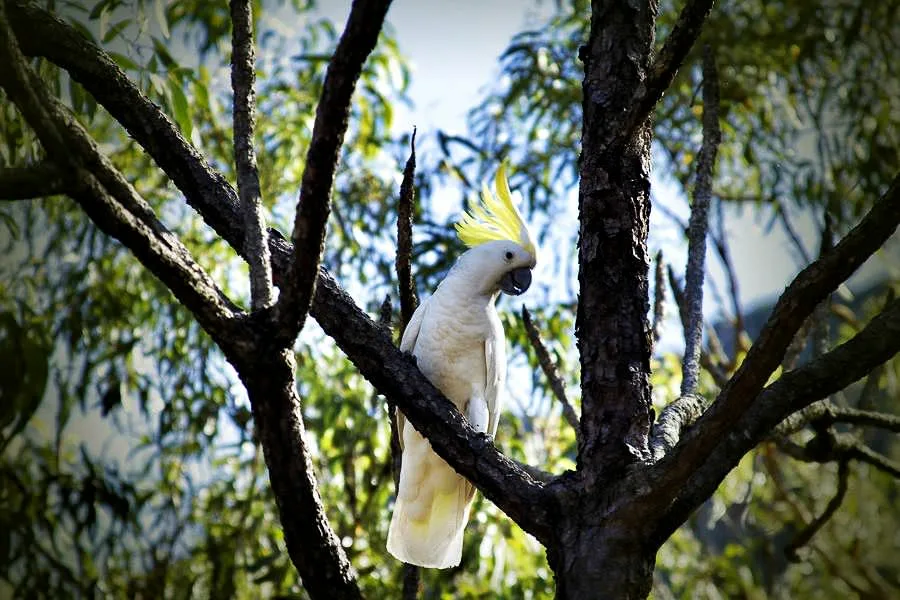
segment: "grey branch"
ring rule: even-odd
[[[541,337],[540,333],[527,308],[523,304],[522,311],[522,317],[529,340],[536,353],[540,366],[546,377],[554,394],[562,406],[564,417],[574,430],[577,443],[581,445],[581,436],[579,420],[573,407],[567,397],[564,383],[558,369]]]
[[[414,180],[416,163],[415,150],[416,130],[414,126],[411,136],[409,157],[404,168],[398,205],[397,228],[397,247],[395,267],[397,273],[401,315],[400,330],[401,338],[418,304],[411,268],[412,242],[412,225],[415,189]],[[398,429],[396,417],[396,406],[390,402],[389,412],[391,431],[391,448],[394,470],[395,488],[399,486],[400,469],[402,464],[402,452],[399,442],[401,433]],[[413,600],[418,597],[420,580],[420,569],[415,565],[403,564],[402,599]]]
[[[247,256],[249,266],[252,310],[256,311],[269,306],[273,300],[272,276],[267,236],[254,143],[255,115],[255,56],[253,30],[252,4],[250,0],[231,0],[230,5],[232,24],[232,62],[231,79],[234,98],[233,115],[234,158],[236,167],[238,191],[245,219]]]
[[[0,168],[0,201],[37,199],[65,193],[66,189],[61,171],[52,161],[45,161],[34,165],[28,166]]]
[[[411,136],[410,147],[410,154],[404,169],[400,190],[397,221],[397,250],[395,264],[398,280],[401,314],[401,336],[412,316],[418,304],[411,268],[412,242],[412,225],[415,189],[414,180],[416,164],[415,147],[416,129],[414,128]]]
[[[149,206],[100,151],[97,145],[71,114],[45,87],[20,51],[15,36],[7,20],[4,7],[0,5],[0,85],[34,130],[51,159],[57,164],[64,165],[65,181],[71,195],[104,232],[120,240],[157,276],[196,317],[202,326],[215,338],[222,339],[238,311],[203,270],[194,261],[180,240],[160,223]]]
[[[835,433],[829,429],[816,436],[805,445],[801,445],[785,438],[777,439],[776,443],[780,449],[793,458],[807,462],[830,462],[844,460],[855,460],[869,464],[895,478],[900,479],[900,464],[871,449],[853,435],[844,433]]]
[[[652,459],[658,461],[677,444],[683,432],[699,418],[707,404],[703,397],[695,394],[681,396],[664,408],[656,422],[653,426],[649,442]]]
[[[813,520],[799,533],[795,537],[785,549],[785,553],[790,560],[794,561],[798,559],[797,550],[807,544],[812,538],[832,517],[836,513],[843,501],[848,489],[849,473],[849,462],[846,458],[839,462],[837,490],[835,494],[829,501],[823,513]]]
[[[723,387],[728,380],[727,374],[715,361],[713,355],[721,361],[726,359],[717,335],[712,327],[707,327],[707,336],[714,351],[708,351],[701,349],[700,363],[710,374],[719,387]],[[683,328],[685,326],[687,316],[686,301],[683,291],[672,266],[668,264],[667,269],[669,286],[672,290]]]
[[[277,306],[277,318],[280,324],[278,336],[282,343],[291,343],[302,328],[313,299],[319,264],[324,247],[326,225],[331,207],[331,192],[340,150],[347,129],[352,96],[364,62],[375,46],[391,0],[354,0],[347,23],[328,66],[317,108],[310,145],[308,149],[295,216],[292,237],[294,255],[290,275],[284,283]]]
[[[900,176],[897,176],[884,195],[875,202],[871,210],[851,232],[831,251],[822,256],[797,275],[779,299],[761,332],[740,367],[721,391],[717,399],[699,420],[697,424],[667,458],[653,468],[665,471],[666,486],[673,491],[681,488],[692,472],[708,461],[712,451],[755,403],[768,378],[779,365],[793,337],[818,304],[844,281],[893,234],[900,219]]]
[[[685,301],[687,316],[684,327],[685,347],[681,396],[688,396],[696,393],[698,385],[703,326],[703,286],[705,266],[706,241],[708,229],[708,214],[712,185],[713,171],[721,135],[719,124],[719,89],[714,54],[707,45],[704,49],[703,72],[703,139],[698,159],[697,177],[688,232],[689,241],[685,285]]]

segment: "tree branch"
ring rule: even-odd
[[[808,543],[812,538],[835,514],[842,503],[848,489],[849,473],[849,463],[848,459],[841,459],[839,464],[837,489],[834,496],[830,499],[823,513],[808,524],[787,546],[784,551],[789,560],[793,562],[798,561],[797,550]]]
[[[779,365],[794,335],[818,304],[883,244],[900,223],[900,176],[898,176],[884,195],[876,201],[871,210],[853,230],[831,251],[826,253],[800,273],[781,296],[757,339],[739,368],[722,390],[716,400],[669,456],[654,467],[664,480],[668,490],[677,490],[691,476],[691,472],[707,461],[712,451],[720,441],[741,419],[745,412],[758,402],[757,397],[771,374]]]
[[[664,540],[707,498],[747,452],[769,436],[778,423],[814,402],[843,389],[895,355],[900,349],[900,300],[895,300],[855,336],[846,342],[797,369],[787,372],[763,390],[747,410],[741,414],[737,422],[720,437],[705,461],[694,467],[691,473],[678,488],[676,497],[670,505],[666,499],[669,488],[661,487],[672,479],[667,475],[680,458],[679,447],[704,433],[703,424],[706,414],[688,431],[683,442],[649,471],[659,504],[666,507],[658,526],[658,540]]]
[[[718,360],[727,359],[721,349],[721,344],[713,327],[707,327],[706,329],[711,348],[710,351],[701,349],[700,364],[713,378],[719,387],[723,387],[728,380],[727,375],[719,365],[713,362],[711,354],[715,354]],[[687,315],[686,302],[684,294],[671,265],[667,265],[668,281],[673,293],[683,327],[685,326]]]
[[[785,436],[799,431],[811,423],[821,424],[827,426],[837,423],[844,423],[852,425],[874,427],[894,432],[900,433],[900,416],[878,412],[838,406],[827,400],[815,403],[789,416],[776,427],[773,433],[777,436]]]
[[[336,534],[328,521],[318,490],[311,458],[309,454],[301,405],[295,378],[296,366],[293,350],[275,347],[271,336],[258,332],[256,352],[248,353],[235,366],[249,393],[257,435],[263,447],[270,481],[285,535],[288,552],[301,577],[304,588],[311,598],[318,600],[344,599],[357,600],[361,598],[354,572]]]
[[[180,240],[160,223],[149,206],[101,152],[94,141],[59,101],[48,92],[19,50],[15,36],[8,23],[4,6],[0,7],[0,84],[37,135],[51,159],[57,164],[66,165],[64,178],[70,194],[103,231],[121,241],[156,275],[195,316],[203,327],[217,340],[232,339],[236,332],[228,325],[239,312],[193,259]]]
[[[849,457],[868,464],[899,480],[900,478],[900,464],[877,452],[860,442],[859,442],[849,449],[848,454]]]
[[[414,178],[416,165],[415,148],[416,129],[413,128],[410,144],[410,154],[404,169],[398,206],[397,227],[397,250],[395,264],[398,280],[401,314],[401,335],[409,322],[418,304],[411,268],[412,242],[412,225],[414,198]]]
[[[566,396],[565,386],[557,367],[550,355],[548,350],[541,338],[539,330],[533,321],[530,312],[523,304],[522,311],[522,317],[529,340],[536,353],[541,368],[547,378],[553,392],[562,406],[564,418],[573,427],[577,443],[581,444],[579,421],[574,409]]]
[[[254,48],[252,6],[250,0],[230,0],[232,26],[232,64],[231,79],[234,98],[233,121],[234,152],[239,196],[245,219],[247,256],[249,265],[252,309],[256,311],[269,306],[273,300],[272,276],[264,213],[261,203],[260,185],[254,146],[255,112],[255,53]]]
[[[325,231],[331,203],[330,195],[339,154],[348,123],[351,99],[364,62],[374,48],[391,0],[354,0],[346,26],[328,66],[321,95],[317,107],[311,142],[307,154],[296,211],[292,236],[294,254],[290,274],[283,287],[276,313],[280,326],[278,335],[284,341],[292,342],[303,326],[313,298],[320,259],[324,247]]]
[[[648,72],[647,79],[636,97],[621,136],[626,139],[646,120],[673,81],[678,70],[699,36],[715,0],[687,0],[674,26]]]
[[[685,346],[681,392],[682,397],[695,394],[698,386],[703,325],[703,285],[705,270],[706,241],[708,229],[708,212],[711,194],[713,171],[721,135],[719,124],[719,89],[714,55],[707,45],[704,49],[703,70],[703,140],[698,158],[697,177],[688,233],[688,258],[685,283],[685,299],[687,317],[684,328]]]
[[[66,192],[63,176],[59,168],[52,161],[44,161],[37,164],[28,166],[0,168],[0,201],[19,200],[26,200],[62,194]]]
[[[265,451],[267,464],[290,554],[308,590],[318,598],[359,598],[359,593],[352,570],[324,515],[304,439],[304,430],[293,375],[293,356],[290,352],[264,347],[265,343],[273,338],[266,332],[240,328],[240,337],[223,342],[221,336],[213,335],[237,369],[249,392],[259,435]],[[151,103],[140,103],[141,95],[120,72],[103,63],[108,72],[123,77],[115,82],[124,86],[111,89],[97,86],[101,98],[123,112],[125,120],[149,125],[138,130],[144,141],[157,152],[179,177],[186,178],[191,193],[205,218],[219,226],[221,235],[236,248],[243,249],[245,223],[234,192],[222,178],[210,170]],[[115,95],[123,89],[130,95],[131,105],[138,116],[129,112],[128,105]],[[110,216],[114,235],[127,215],[115,214]],[[148,259],[138,250],[134,250],[137,257],[146,263]],[[178,295],[178,286],[163,279]],[[28,105],[40,111],[40,103],[32,102]],[[256,335],[245,340],[247,333]],[[91,213],[86,201],[85,208]]]

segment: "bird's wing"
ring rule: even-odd
[[[492,324],[492,333],[485,342],[486,377],[485,396],[488,412],[488,435],[494,437],[498,425],[501,406],[501,395],[506,373],[505,338],[501,322],[497,318]]]
[[[410,353],[414,352],[415,346],[428,305],[430,298],[419,304],[412,316],[403,333],[400,344],[400,348],[401,352]],[[396,421],[399,440],[401,451],[403,448],[403,429],[405,422],[405,418],[400,410],[395,410]]]

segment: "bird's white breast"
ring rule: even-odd
[[[484,397],[487,373],[485,353],[485,341],[497,332],[492,321],[499,320],[491,300],[481,305],[473,305],[469,302],[461,306],[451,295],[435,294],[430,300],[427,316],[423,321],[413,353],[421,370],[460,410],[464,410],[467,402],[474,396]]]

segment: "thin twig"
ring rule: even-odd
[[[313,298],[320,260],[324,248],[325,230],[331,204],[331,194],[339,153],[348,124],[352,96],[366,59],[375,46],[391,0],[354,0],[346,26],[328,66],[316,112],[311,142],[307,154],[296,211],[292,236],[294,248],[291,271],[278,302],[277,318],[280,325],[277,335],[281,343],[292,343],[304,324]]]
[[[580,447],[581,435],[579,421],[574,409],[567,397],[564,383],[556,365],[543,341],[528,309],[523,304],[522,311],[522,317],[529,340],[536,353],[540,365],[547,379],[554,394],[562,406],[564,417],[574,430],[577,442]]]
[[[708,226],[708,211],[711,194],[713,171],[721,135],[719,124],[719,89],[714,56],[710,47],[704,47],[703,81],[703,140],[698,158],[697,178],[689,226],[688,261],[686,271],[685,296],[687,315],[685,326],[685,348],[681,396],[688,396],[696,393],[698,385],[703,325],[703,288],[706,241]]]
[[[811,260],[809,253],[801,240],[799,235],[795,229],[786,210],[779,201],[775,209],[784,230],[798,252],[804,264],[808,264]]]
[[[852,458],[870,465],[897,479],[900,479],[900,463],[897,462],[873,450],[864,444],[860,442],[848,450],[848,455]]]
[[[256,115],[255,96],[255,53],[254,49],[252,5],[251,0],[230,0],[232,26],[232,65],[231,78],[234,97],[233,118],[234,153],[236,167],[238,192],[246,226],[245,245],[250,271],[251,305],[255,312],[272,304],[273,296],[271,262],[264,215],[262,207],[259,177],[253,141]]]
[[[735,350],[739,347],[739,339],[745,330],[744,317],[740,298],[739,283],[732,260],[724,223],[725,221],[723,208],[724,204],[720,198],[716,203],[716,234],[711,236],[722,266],[725,271],[730,293],[734,322],[733,326],[734,330]]]
[[[653,311],[652,330],[652,336],[654,348],[658,342],[661,336],[661,331],[665,313],[665,265],[663,259],[663,252],[660,248],[657,253],[655,259],[655,278]]]
[[[412,224],[415,189],[414,180],[416,164],[415,149],[416,127],[412,132],[410,144],[410,154],[404,169],[398,206],[397,229],[397,251],[395,264],[398,280],[402,330],[408,324],[418,304],[411,268],[412,242]]]
[[[53,162],[45,161],[31,166],[0,168],[0,201],[19,200],[27,200],[46,197],[65,193],[66,189],[61,171]]]
[[[849,472],[849,460],[845,458],[839,461],[837,489],[834,496],[830,499],[823,513],[810,522],[787,546],[784,551],[789,560],[795,563],[798,559],[797,550],[807,544],[812,538],[832,517],[837,511],[844,499],[848,488]]]

